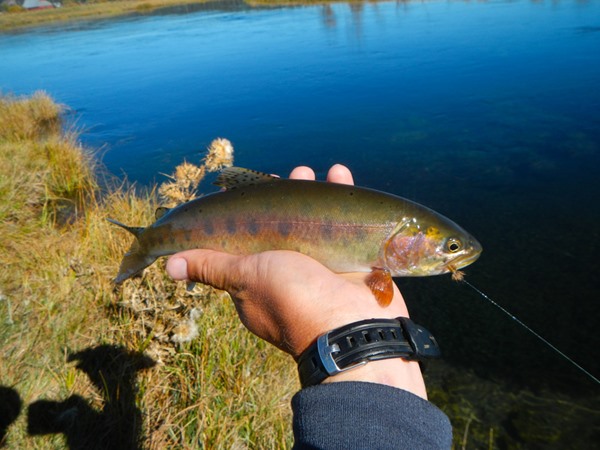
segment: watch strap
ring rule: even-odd
[[[441,357],[441,353],[435,339],[428,330],[405,317],[400,317],[396,319],[370,319],[357,322],[340,327],[322,335],[298,358],[298,369],[302,387],[317,385],[328,377],[359,366],[371,361],[393,358],[422,361],[428,359]]]

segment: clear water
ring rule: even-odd
[[[354,172],[357,183],[402,195],[426,204],[460,223],[482,242],[485,254],[467,271],[468,279],[596,375],[600,375],[599,334],[600,183],[600,1],[464,1],[338,3],[326,6],[250,9],[241,2],[216,2],[187,15],[185,8],[158,15],[0,36],[0,89],[23,95],[42,88],[70,107],[87,145],[98,149],[108,170],[143,184],[160,181],[183,159],[197,161],[213,137],[226,137],[235,144],[237,165],[284,175],[297,164],[311,164],[321,176],[334,161],[347,164]],[[564,391],[598,390],[586,378],[465,287],[443,279],[398,280],[415,318],[436,333],[448,361],[486,377],[505,379],[516,385],[553,385]]]

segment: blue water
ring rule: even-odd
[[[215,2],[201,11],[130,18],[0,36],[0,89],[25,95],[41,88],[72,108],[70,117],[83,132],[84,143],[98,150],[109,171],[142,184],[161,181],[181,160],[198,161],[213,137],[225,137],[233,141],[237,165],[285,175],[294,165],[309,164],[322,175],[333,162],[345,162],[354,172],[357,183],[413,198],[449,216],[474,234],[484,245],[484,255],[466,272],[471,281],[596,375],[600,377],[599,334],[600,183],[600,1],[487,1],[371,2],[364,4],[251,9],[238,2]],[[398,280],[415,318],[436,333],[448,361],[489,378],[507,379],[517,385],[548,385],[579,393],[599,388],[467,288],[444,279]]]

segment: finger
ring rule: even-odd
[[[300,166],[295,168],[294,168],[290,174],[289,179],[315,180],[316,178],[314,171],[309,167],[305,166]]]
[[[327,181],[330,182],[345,184],[353,185],[354,183],[353,177],[351,171],[345,166],[340,164],[336,164],[329,169],[327,177]]]
[[[239,285],[245,277],[240,272],[238,264],[242,257],[225,253],[208,250],[189,250],[172,255],[167,262],[166,269],[167,273],[175,280],[186,280],[204,283],[229,292],[234,293],[239,289]]]

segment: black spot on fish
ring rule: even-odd
[[[232,217],[228,217],[226,220],[226,229],[229,234],[235,234],[237,230],[237,225],[234,218]]]
[[[349,192],[349,195],[352,196],[354,195],[354,192],[350,191],[352,192]]]
[[[279,222],[277,226],[278,231],[282,236],[286,237],[290,234],[292,227],[293,226],[289,223],[285,222]]]

